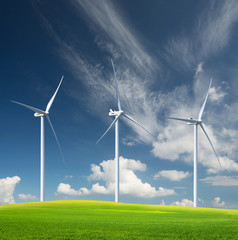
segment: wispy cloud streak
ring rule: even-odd
[[[227,44],[231,37],[232,33],[232,28],[238,20],[238,2],[234,0],[229,1],[212,1],[208,2],[207,7],[200,16],[197,20],[197,22],[191,32],[188,31],[185,33],[175,36],[168,40],[168,42],[165,47],[165,59],[171,64],[181,70],[189,69],[193,68],[201,61],[207,60],[215,54],[219,54],[224,48]]]
[[[83,9],[87,16],[87,18],[90,22],[90,25],[97,25],[92,27],[94,30],[99,33],[103,31],[107,38],[114,43],[115,43],[116,49],[113,49],[112,53],[115,57],[116,50],[123,54],[129,61],[133,65],[137,68],[137,70],[149,72],[148,67],[151,72],[159,65],[156,65],[156,60],[151,57],[146,51],[136,36],[135,32],[133,30],[121,15],[118,8],[116,9],[112,1],[106,0],[99,1],[95,0],[90,1],[84,0],[76,0],[78,1],[73,1],[74,5],[79,8],[83,8]]]

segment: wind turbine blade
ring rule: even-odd
[[[52,130],[54,135],[60,151],[60,153],[64,164],[65,162],[62,150],[60,145],[56,134],[52,124],[48,115],[46,116],[50,126]]]
[[[52,97],[48,103],[47,107],[46,108],[46,112],[48,113],[54,100],[56,95],[63,80],[64,76],[62,76],[59,84],[55,92]]]
[[[31,110],[35,112],[40,114],[44,114],[45,116],[45,112],[41,110],[30,106],[19,102],[14,101],[10,101],[12,102],[22,106]]]
[[[182,121],[192,123],[196,123],[199,121],[192,119],[185,119],[179,118],[169,117],[165,117],[169,119]]]
[[[153,135],[145,128],[136,121],[131,117],[128,115],[124,113],[122,113],[122,115],[133,122],[139,126],[143,129],[153,137]]]
[[[215,154],[221,168],[221,164],[217,154],[215,150],[209,137],[208,136],[208,135],[205,130],[203,124],[201,123],[200,125],[208,140]]]
[[[212,82],[212,77],[211,79],[207,93],[203,104],[201,109],[199,113],[199,120],[201,120],[203,113],[207,100],[209,92]]]
[[[96,143],[96,144],[101,141],[101,140],[107,133],[112,127],[118,119],[120,117],[121,113],[114,119],[114,120],[109,127],[105,132]]]
[[[111,59],[112,66],[113,68],[114,76],[116,87],[116,91],[117,99],[118,109],[121,110],[120,98],[118,86],[118,82],[116,76],[115,68],[114,67],[113,60]]]

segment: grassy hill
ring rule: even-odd
[[[112,202],[98,201],[67,200],[63,201],[55,201],[5,205],[0,205],[0,240],[9,239],[9,240],[22,239],[55,239],[59,240],[74,239],[113,239],[117,240],[124,239],[141,239],[145,240],[152,239],[215,239],[238,239],[238,210],[230,210],[180,207],[117,203]]]

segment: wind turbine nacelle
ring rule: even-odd
[[[109,114],[109,116],[116,116],[117,115],[117,111],[116,111],[112,109],[110,109]]]
[[[187,122],[188,125],[196,125],[201,123],[202,121],[197,119],[189,118],[187,119],[195,121],[193,122]]]
[[[45,115],[44,114],[34,113],[34,116],[37,117],[44,117]]]
[[[117,111],[112,109],[110,109],[109,114],[109,116],[117,116],[123,113],[123,111],[121,110]]]
[[[187,122],[188,125],[195,125],[197,123]],[[194,119],[190,117],[190,118],[187,119],[192,120]]]

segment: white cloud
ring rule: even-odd
[[[223,91],[222,91],[220,87],[217,88],[213,87],[210,89],[209,96],[210,100],[214,102],[215,101],[219,102],[223,100],[223,99],[227,94]]]
[[[193,132],[191,128],[189,129],[190,126],[187,126],[186,123],[180,123],[176,121],[172,120],[168,120],[168,126],[164,128],[163,132],[159,133],[157,141],[153,142],[153,149],[152,151],[154,155],[160,158],[164,159],[168,159],[172,161],[179,159],[182,154],[188,153],[191,155],[193,151],[193,141],[192,143],[193,136]]]
[[[166,205],[164,200],[162,200],[160,204],[161,205]]]
[[[88,195],[90,194],[89,190],[85,188],[81,188],[78,190],[76,190],[72,189],[70,185],[68,184],[60,183],[57,189],[57,193],[60,194],[64,194],[77,196],[78,194],[78,196],[83,195]]]
[[[209,168],[207,170],[208,173],[214,174],[219,172],[222,171],[234,172],[238,172],[238,164],[233,160],[227,157],[219,157],[221,163],[221,167],[215,162],[217,161],[212,162],[215,164],[210,166],[208,165],[207,165]]]
[[[31,194],[18,194],[18,198],[25,201],[30,200],[37,200],[37,197]]]
[[[174,170],[163,170],[158,172],[154,175],[154,179],[158,179],[160,177],[166,178],[172,181],[179,181],[190,176],[190,174],[187,170],[187,172]]]
[[[220,200],[222,199],[219,197],[215,197],[212,203],[213,207],[219,208],[224,207],[225,207],[225,202]]]
[[[192,201],[188,199],[183,199],[179,202],[180,201],[176,201],[170,204],[170,205],[177,206],[194,207],[192,206],[194,206],[193,201]],[[204,201],[202,199],[198,198],[198,202],[201,204],[204,204]]]
[[[126,159],[120,156],[120,195],[128,195],[138,197],[146,198],[150,198],[162,196],[174,195],[175,191],[172,189],[168,189],[161,187],[157,188],[153,187],[148,183],[143,183],[142,180],[137,177],[134,171],[139,171],[143,172],[146,171],[146,164],[140,162],[132,159]],[[83,188],[76,190],[72,189],[69,184],[60,183],[56,192],[60,194],[76,195],[81,196],[85,195],[98,194],[114,194],[114,160],[108,160],[102,162],[99,166],[94,164],[91,165],[91,169],[92,173],[88,178],[89,181],[101,181],[106,182],[104,186],[98,182],[92,185],[91,189]]]
[[[122,138],[121,142],[122,140],[122,144],[126,145],[131,147],[137,145],[138,144],[138,140],[137,142],[136,139],[129,136],[127,137]]]
[[[201,181],[209,184],[215,186],[238,186],[238,176],[210,176],[200,180]]]
[[[203,72],[203,62],[202,62],[200,63],[199,63],[196,69],[195,75],[195,79],[196,78],[199,76],[197,75]]]
[[[186,199],[182,199],[182,201],[181,202],[177,201],[176,201],[172,203],[171,204],[171,205],[176,206],[180,206],[193,207],[193,201]]]
[[[12,177],[8,177],[0,179],[0,204],[8,204],[15,203],[14,196],[13,196],[16,185],[17,184],[19,183],[21,179],[20,178],[19,176],[16,176]]]

